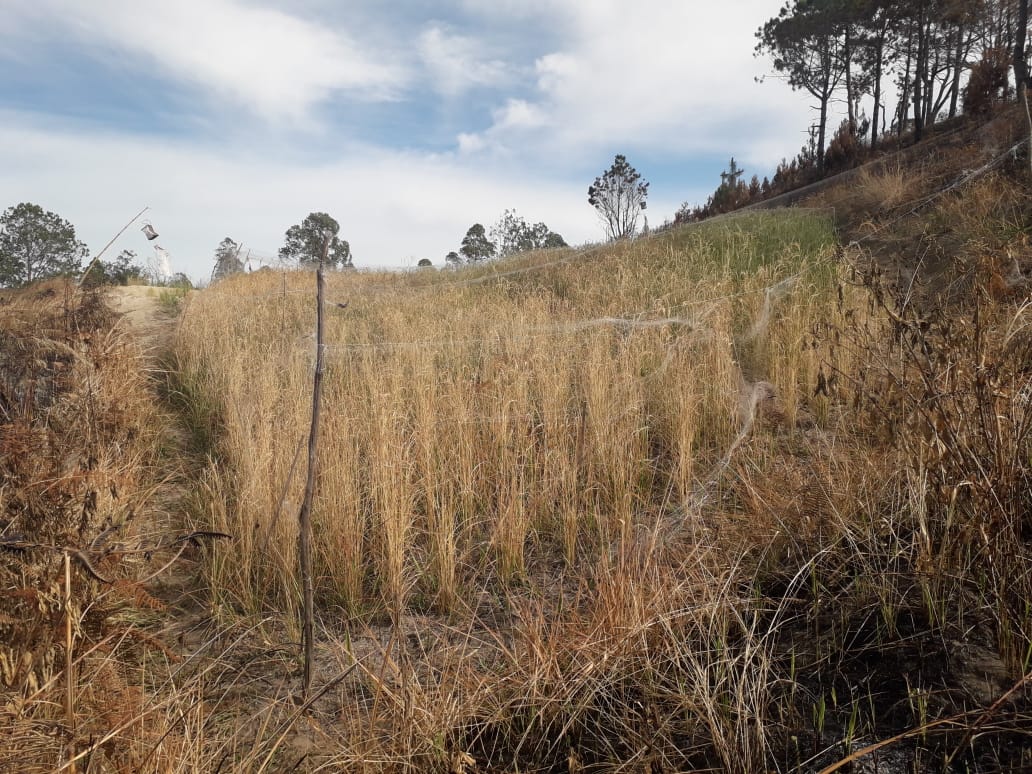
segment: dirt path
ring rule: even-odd
[[[164,431],[166,448],[159,466],[154,472],[154,494],[151,501],[152,532],[169,534],[190,531],[186,512],[192,488],[204,463],[191,447],[190,434],[162,393],[167,374],[164,358],[170,349],[178,317],[174,309],[163,301],[162,295],[167,289],[148,286],[119,286],[111,289],[106,299],[111,309],[122,316],[122,322],[137,340],[144,356],[141,365],[149,374],[155,401],[166,406]],[[168,605],[166,620],[160,638],[170,645],[176,642],[181,650],[189,650],[198,644],[199,632],[208,622],[208,605],[203,601],[207,596],[198,563],[200,553],[192,548],[150,583],[150,593]]]
[[[164,346],[169,345],[169,339],[174,328],[175,316],[162,305],[161,294],[164,289],[150,286],[119,286],[111,289],[108,296],[109,305],[117,313],[123,316],[124,321],[138,339],[145,353],[151,358],[156,357]]]
[[[231,540],[190,545],[166,570],[148,582],[147,592],[166,606],[150,635],[190,667],[179,674],[180,684],[193,686],[203,694],[210,723],[214,717],[231,729],[232,744],[241,745],[246,762],[233,764],[229,770],[246,771],[264,756],[269,742],[261,736],[282,722],[283,733],[271,746],[276,758],[270,770],[299,770],[300,765],[327,737],[327,731],[319,726],[292,727],[297,718],[295,702],[282,700],[286,685],[299,686],[301,674],[294,649],[291,635],[275,623],[263,621],[260,637],[251,622],[218,620],[203,567],[218,552],[233,551]],[[111,309],[122,316],[122,323],[139,340],[144,356],[140,365],[150,374],[155,398],[164,408],[165,450],[154,473],[154,493],[150,501],[148,532],[178,536],[194,531],[190,511],[196,508],[198,487],[211,460],[195,446],[183,415],[168,400],[165,387],[174,382],[167,370],[179,315],[162,300],[162,288],[136,286],[111,288],[107,298]],[[329,685],[340,670],[340,642],[319,642],[316,672],[316,684]],[[311,708],[331,729],[342,708],[330,693]],[[208,683],[200,678],[213,668],[231,676],[226,683]],[[266,719],[256,724],[240,723],[241,714]],[[391,631],[381,637],[389,646]],[[185,310],[188,297],[180,302],[180,311]]]

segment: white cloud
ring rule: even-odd
[[[583,70],[586,63],[583,58],[567,53],[551,53],[539,58],[534,65],[538,79],[538,86],[544,94],[553,94],[561,91],[566,84],[581,79],[584,75]]]
[[[466,10],[494,20],[525,20],[539,18],[543,16],[549,17],[550,21],[557,22],[576,11],[578,0],[461,0],[460,5]]]
[[[127,70],[147,61],[165,76],[193,86],[214,100],[225,101],[275,121],[306,122],[313,107],[340,91],[361,99],[387,99],[395,97],[407,74],[386,55],[365,50],[354,37],[341,30],[332,30],[275,9],[258,7],[236,0],[91,0],[87,3],[79,0],[17,0],[7,13],[49,28],[50,35],[74,37],[92,53],[110,65],[113,53],[128,58],[124,65]]]
[[[750,170],[772,169],[781,156],[795,154],[811,119],[804,99],[777,82],[752,83],[768,66],[751,56],[754,29],[777,12],[782,0],[742,0],[720,4],[640,0],[631,11],[624,0],[456,0],[443,10],[419,0],[401,2],[312,0],[3,0],[0,52],[21,71],[62,78],[62,50],[89,57],[156,90],[138,125],[161,125],[154,114],[182,110],[183,84],[198,101],[190,116],[176,115],[177,138],[147,137],[103,122],[120,120],[100,111],[87,126],[69,126],[50,92],[18,95],[31,112],[0,114],[0,189],[12,202],[34,201],[69,218],[95,250],[146,203],[178,268],[204,278],[217,242],[227,235],[272,256],[281,244],[284,230],[312,211],[327,211],[340,221],[360,266],[397,266],[408,257],[441,260],[474,221],[488,225],[509,207],[532,221],[544,221],[573,243],[600,238],[601,231],[585,196],[587,181],[619,151],[653,180],[649,210],[655,225],[686,199],[702,201],[716,181],[692,178],[701,154],[735,157]],[[397,149],[429,146],[454,135],[455,152],[435,155]],[[90,96],[110,88],[98,67],[82,75]],[[373,145],[348,144],[356,131],[379,132]],[[321,135],[288,131],[315,125],[327,130]],[[318,110],[322,106],[346,101],[346,110]],[[371,109],[370,100],[398,100]],[[148,245],[124,244],[144,252]]]
[[[521,99],[509,98],[503,106],[492,111],[492,125],[485,131],[477,133],[458,133],[457,138],[458,154],[466,156],[477,154],[487,155],[497,158],[511,158],[519,155],[524,136],[537,130],[545,129],[549,124],[551,118],[540,105]]]
[[[500,130],[513,129],[535,129],[545,127],[548,123],[548,119],[545,113],[539,106],[521,99],[509,99],[504,106],[493,114],[495,127]]]
[[[171,252],[174,271],[184,271],[199,280],[211,272],[213,251],[227,235],[266,256],[275,256],[287,229],[313,211],[326,211],[339,220],[359,267],[403,266],[408,258],[428,257],[439,265],[448,251],[455,249],[473,222],[493,223],[506,208],[515,208],[531,221],[543,220],[573,243],[599,239],[601,231],[579,185],[556,179],[531,179],[517,170],[446,156],[432,156],[365,147],[350,148],[334,160],[313,167],[276,160],[275,154],[204,148],[121,134],[70,133],[46,127],[24,115],[0,112],[0,189],[12,198],[0,207],[30,200],[69,219],[92,250],[97,250],[144,205],[152,207],[148,215],[161,235],[158,243]],[[152,249],[136,229],[128,231],[111,250],[134,249],[145,259]]]
[[[535,64],[536,94],[524,100],[520,110],[535,116],[535,121],[512,121],[511,103],[496,112],[494,124],[481,134],[483,149],[531,142],[555,155],[594,154],[601,148],[636,146],[681,157],[696,153],[732,153],[749,162],[769,162],[771,140],[784,141],[810,122],[805,100],[779,83],[755,84],[753,78],[769,69],[767,62],[751,57],[754,30],[777,12],[781,0],[737,0],[732,4],[671,3],[667,0],[639,0],[632,13],[623,0],[565,1],[554,4],[556,21],[565,25],[562,48],[539,57]],[[490,12],[484,3],[468,0],[469,4]],[[513,9],[501,8],[496,14],[516,13]]]
[[[475,133],[461,133],[457,136],[458,148],[460,154],[466,154],[475,153],[484,149],[488,145],[482,135]]]
[[[509,67],[502,61],[490,58],[481,43],[474,38],[451,33],[441,25],[435,24],[420,32],[417,47],[428,76],[435,90],[447,97],[456,97],[474,87],[496,86],[510,79]]]

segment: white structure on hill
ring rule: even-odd
[[[169,281],[173,276],[172,272],[170,255],[168,251],[158,245],[154,245],[154,255],[149,261],[149,270],[155,281],[161,283]]]

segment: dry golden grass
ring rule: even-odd
[[[85,751],[92,742],[118,727],[117,739],[92,753],[93,764],[135,768],[162,734],[148,725],[141,714],[153,699],[141,686],[141,653],[165,650],[148,635],[143,610],[159,604],[135,580],[151,571],[141,555],[124,549],[168,525],[151,518],[154,475],[163,428],[136,344],[94,291],[81,292],[65,281],[51,281],[19,292],[5,291],[0,308],[0,405],[4,416],[0,428],[0,537],[4,540],[0,566],[3,595],[0,604],[0,696],[0,722],[7,732],[0,753],[0,771],[53,771]],[[70,587],[66,585],[62,554],[73,559]],[[162,743],[171,751],[182,739],[171,732]],[[71,685],[65,664],[73,662]],[[114,583],[100,583],[98,574]]]
[[[346,274],[329,277],[329,297],[350,306],[329,309],[327,375],[315,526],[317,537],[317,592],[324,606],[337,604],[354,613],[414,609],[452,610],[487,578],[507,582],[525,577],[530,562],[557,558],[578,571],[619,555],[640,528],[691,496],[707,469],[722,457],[744,424],[752,383],[761,379],[776,385],[786,426],[792,426],[818,378],[818,354],[807,344],[818,321],[817,310],[835,288],[830,225],[817,215],[778,213],[607,248],[545,254],[467,271],[408,275]],[[213,501],[227,504],[209,526],[242,536],[239,552],[215,569],[214,585],[246,611],[293,610],[297,600],[294,536],[303,470],[290,470],[307,427],[313,354],[313,279],[309,273],[269,273],[232,278],[196,298],[182,322],[177,348],[185,383],[211,401],[220,432],[218,471],[212,471]]]
[[[330,325],[316,522],[318,626],[313,700],[298,707],[296,533],[313,367],[314,277],[301,273],[238,276],[190,299],[177,325],[172,395],[208,464],[193,480],[177,478],[193,526],[233,534],[233,549],[205,552],[211,594],[175,643],[156,626],[171,614],[139,579],[153,568],[127,554],[97,562],[116,582],[101,588],[77,567],[68,606],[58,552],[5,564],[14,648],[3,651],[4,722],[13,730],[0,750],[0,768],[17,761],[23,770],[79,769],[134,771],[568,771],[815,771],[874,739],[952,724],[961,731],[907,747],[916,770],[945,761],[1032,763],[1028,739],[1029,599],[1028,305],[960,307],[934,315],[864,265],[841,267],[827,219],[815,213],[780,212],[691,227],[631,243],[534,255],[459,271],[332,275]],[[105,327],[103,306],[78,308],[61,291],[0,306],[5,330],[51,328],[48,336],[7,335],[2,344],[5,397],[33,383],[35,414],[3,426],[4,509],[40,543],[88,545],[97,531],[95,513],[148,507],[149,488],[181,463],[156,457],[154,400],[127,337]],[[962,221],[972,244],[1022,249],[1017,209],[1007,219]],[[62,635],[71,620],[76,679],[67,712]],[[969,213],[984,212],[992,187],[973,186]],[[88,476],[74,470],[80,447],[97,462]],[[946,201],[927,221],[962,205]],[[99,316],[84,338],[85,312]]]
[[[323,766],[359,771],[542,771],[811,770],[849,754],[866,734],[887,733],[881,715],[907,701],[916,727],[958,711],[929,685],[938,666],[914,671],[902,666],[915,641],[971,686],[966,657],[1013,681],[1028,670],[1030,642],[1021,512],[1029,478],[1020,357],[1005,346],[1025,331],[1026,308],[929,324],[909,293],[883,285],[873,262],[840,267],[826,217],[799,211],[737,218],[605,247],[533,255],[461,271],[331,275],[329,312],[327,373],[315,522],[320,630],[315,684],[326,687],[303,734],[291,725],[298,717],[273,702],[261,731],[232,733],[236,770]],[[194,299],[181,323],[176,349],[180,383],[211,459],[198,525],[240,535],[236,550],[210,568],[217,613],[227,622],[261,619],[273,637],[297,636],[296,530],[314,358],[314,278],[308,273],[266,273],[229,279]],[[867,195],[902,206],[912,183],[902,170],[866,180]],[[1011,747],[982,744],[994,760],[1023,760],[1019,713],[993,728]],[[1006,519],[991,509],[943,510],[941,503],[972,486],[1003,500]],[[966,755],[964,735],[914,749],[914,765]],[[960,655],[944,649],[973,626],[987,633]],[[981,382],[973,362],[991,363],[1000,383]],[[997,431],[976,408],[989,402],[1005,424]],[[879,684],[885,691],[861,696],[857,684]],[[864,667],[871,649],[884,654],[880,666]],[[978,726],[993,714],[957,716]],[[994,564],[989,578],[977,566],[986,555]],[[978,185],[964,196],[985,199]]]
[[[866,221],[876,221],[894,214],[905,205],[911,205],[934,186],[929,169],[897,163],[877,163],[858,169],[850,180],[849,184],[834,187],[816,196],[814,203],[834,209],[839,222],[856,224]]]
[[[864,321],[863,292],[840,281],[830,223],[818,213],[778,212],[674,231],[633,243],[534,255],[456,272],[331,275],[330,316],[315,530],[317,550],[316,589],[322,632],[316,682],[334,687],[334,673],[350,675],[324,699],[323,712],[342,713],[343,725],[319,724],[321,764],[360,771],[427,770],[474,772],[479,765],[525,770],[629,765],[668,771],[719,765],[730,771],[756,771],[772,754],[772,735],[789,717],[778,706],[785,667],[778,640],[788,617],[786,604],[750,596],[747,586],[763,545],[787,534],[840,534],[842,525],[825,525],[832,504],[849,502],[845,489],[824,500],[810,496],[831,464],[849,470],[848,453],[823,450],[837,423],[839,390],[829,368],[854,372],[853,354],[837,345],[837,331]],[[300,502],[313,366],[314,280],[310,273],[262,273],[229,279],[193,299],[180,324],[176,346],[179,384],[212,457],[197,523],[240,538],[211,568],[212,591],[222,620],[265,620],[271,631],[297,631],[296,517]],[[289,751],[260,733],[236,752],[238,771],[258,761],[290,768]],[[801,475],[766,486],[752,470],[771,472],[787,455]],[[795,492],[804,503],[795,514],[776,511],[772,502]]]

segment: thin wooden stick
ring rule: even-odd
[[[972,737],[993,714],[1016,692],[1032,681],[1032,671],[1019,680],[980,715],[974,723],[968,726],[961,741],[954,750],[946,759],[944,767],[948,771],[954,759],[970,741]]]
[[[867,746],[854,752],[833,764],[822,769],[818,774],[832,774],[847,765],[873,752],[903,740],[924,734],[934,728],[944,725],[955,724],[964,719],[968,713],[963,713],[927,723],[876,743]]]
[[[266,553],[271,535],[275,528],[286,501],[290,485],[293,479],[304,441],[303,436],[298,442],[293,460],[290,468],[279,499],[277,509],[267,529],[260,553],[263,555]]]
[[[80,286],[94,265],[107,250],[118,238],[123,233],[140,217],[150,208],[146,206],[130,220],[94,257],[80,277],[75,287]]]
[[[325,292],[324,263],[328,253],[330,241],[328,236],[324,241],[322,257],[317,272],[316,364],[313,385],[312,414],[308,450],[308,472],[303,501],[299,517],[299,559],[303,590],[303,683],[302,692],[303,700],[307,702],[310,693],[314,627],[314,592],[313,585],[311,512],[316,480],[318,432],[321,402],[322,380],[324,369],[324,299]]]
[[[71,554],[67,549],[64,553],[65,587],[65,624],[66,646],[65,673],[66,685],[65,708],[69,739],[68,743],[69,769],[73,774],[76,772],[75,734],[76,730],[75,713],[75,676],[73,654],[73,630],[71,604],[72,600],[71,579]]]

